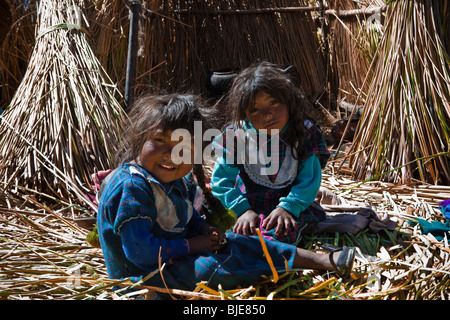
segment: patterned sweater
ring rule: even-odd
[[[100,242],[102,247],[107,269],[111,277],[118,279],[129,276],[139,276],[158,268],[158,261],[160,254],[162,263],[172,258],[188,255],[188,247],[184,239],[194,234],[205,221],[192,206],[196,191],[184,178],[165,184],[159,182],[141,167],[130,163],[122,165],[112,173],[100,199],[97,220]]]
[[[233,127],[229,127],[223,134],[215,139],[214,146],[221,153],[215,164],[211,181],[213,195],[219,198],[226,207],[231,209],[239,216],[249,209],[266,216],[278,205],[297,217],[311,205],[316,197],[321,183],[321,170],[325,166],[330,154],[325,142],[320,132],[310,121],[305,120],[306,133],[304,147],[306,151],[305,158],[297,160],[292,155],[293,151],[286,138],[287,125],[279,134],[278,144],[272,144],[270,139],[264,146],[266,150],[261,154],[267,153],[273,160],[278,160],[276,173],[271,175],[264,175],[260,168],[269,166],[267,159],[258,159],[262,164],[251,164],[248,155],[255,152],[242,152],[244,158],[240,158],[237,146],[239,139],[249,141],[248,133],[255,129],[248,122],[244,123],[245,132],[237,130]],[[228,130],[234,130],[234,146],[230,147],[228,142],[230,137]],[[262,145],[258,145],[259,152]]]

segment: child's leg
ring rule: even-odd
[[[293,268],[298,268],[320,270],[336,271],[342,276],[347,276],[350,272],[352,268],[355,255],[355,248],[345,248],[342,250],[333,252],[326,254],[322,254],[309,251],[298,247],[293,263]]]
[[[294,268],[301,268],[319,270],[332,270],[334,269],[330,261],[329,254],[323,254],[317,253],[300,248],[297,248],[297,252],[293,262]],[[337,252],[335,253],[329,253],[332,254],[338,254]]]

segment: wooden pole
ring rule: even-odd
[[[128,0],[131,2],[130,11],[130,15],[129,38],[128,42],[127,65],[126,73],[125,92],[124,99],[126,112],[128,112],[130,107],[134,100],[134,89],[136,77],[136,59],[137,55],[138,33],[138,26],[140,6],[141,5],[140,1],[136,0]]]

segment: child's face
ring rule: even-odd
[[[172,151],[175,146],[181,143],[185,144],[187,142],[175,141],[171,141],[172,131],[165,132],[159,131],[154,132],[156,133],[152,133],[142,147],[138,161],[154,178],[163,183],[167,183],[183,177],[189,173],[193,166],[193,151],[191,154],[192,160],[188,163],[174,164],[172,160]],[[183,148],[193,150],[193,142],[188,146],[183,146]]]
[[[261,92],[256,95],[254,105],[246,110],[246,115],[248,119],[253,126],[256,130],[267,129],[267,133],[270,135],[273,129],[278,129],[280,133],[281,131],[286,125],[288,123],[289,117],[288,107],[277,100],[270,95],[263,92]]]

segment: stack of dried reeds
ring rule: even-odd
[[[39,6],[36,42],[26,73],[9,107],[2,116],[0,128],[0,145],[2,188],[7,189],[16,186],[26,187],[66,199],[71,198],[85,199],[84,194],[89,191],[91,182],[89,177],[94,171],[111,167],[117,146],[118,135],[124,114],[116,98],[118,92],[102,68],[90,47],[87,36],[87,31],[82,26],[85,21],[83,13],[84,1],[70,1],[42,0]]]
[[[388,8],[385,34],[380,45],[380,58],[375,66],[374,75],[365,105],[364,110],[349,158],[349,166],[354,172],[353,177],[357,180],[373,179],[405,184],[418,181],[427,183],[448,185],[450,181],[450,157],[449,153],[450,143],[450,84],[449,55],[443,44],[445,22],[440,19],[449,9],[445,3],[434,1],[422,1],[393,1]]]
[[[339,88],[338,99],[342,99],[349,103],[355,103],[360,92],[367,94],[370,81],[365,81],[367,76],[371,80],[373,70],[370,69],[370,65],[375,57],[380,39],[383,33],[383,14],[384,0],[368,1],[361,1],[343,0],[341,1],[332,1],[329,7],[335,11],[326,17],[330,20],[331,46],[333,71]],[[341,17],[337,14],[343,10],[356,10],[366,9],[369,14],[358,14],[343,16]]]

